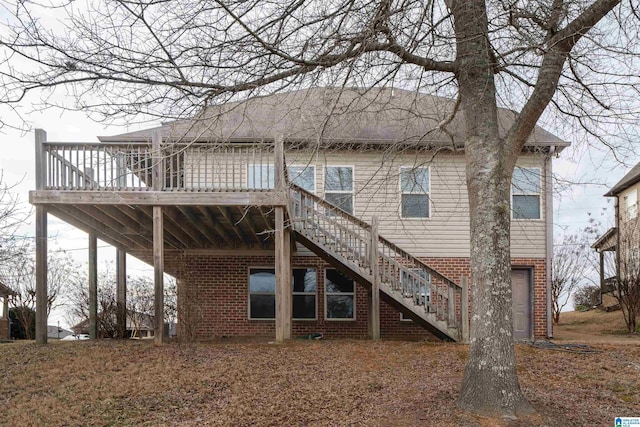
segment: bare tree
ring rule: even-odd
[[[18,228],[26,223],[29,215],[29,210],[23,207],[15,190],[16,184],[9,185],[4,179],[4,172],[0,169],[0,264],[5,261],[10,259],[15,255],[14,250],[19,253],[23,251],[23,246],[26,244],[23,238],[17,234]]]
[[[118,338],[117,315],[116,277],[112,264],[108,263],[101,270],[99,275],[97,299],[98,309],[97,317],[98,337],[103,338]],[[150,278],[141,276],[128,277],[127,286],[127,318],[134,334],[137,333],[140,337],[140,331],[149,318],[153,319],[154,309],[154,291],[153,284]],[[89,288],[87,279],[83,276],[82,280],[76,281],[66,295],[67,320],[74,325],[80,325],[76,333],[82,332],[88,328],[89,318]],[[164,288],[165,320],[174,321],[176,317],[176,303],[175,280],[169,277]]]
[[[31,335],[32,325],[35,321],[36,298],[35,277],[35,251],[31,245],[19,240],[20,246],[14,247],[10,252],[14,255],[0,264],[0,277],[2,281],[12,288],[16,294],[13,298],[13,306],[18,307],[24,307],[30,309],[16,311],[18,321],[26,331],[27,339],[34,339]],[[57,251],[49,255],[47,285],[48,290],[47,301],[47,317],[53,308],[60,307],[64,303],[61,297],[65,292],[66,288],[78,280],[78,270],[71,258],[63,251]]]
[[[561,242],[555,244],[553,257],[551,287],[551,297],[554,323],[559,324],[561,311],[567,305],[574,290],[593,273],[593,252],[590,246],[592,242],[591,235],[584,232],[564,236]]]
[[[516,160],[546,107],[597,134],[614,120],[631,120],[638,88],[637,60],[638,12],[633,0],[553,0],[531,1],[482,0],[334,1],[197,0],[171,1],[139,0],[88,1],[90,10],[78,10],[78,3],[61,1],[56,13],[65,13],[64,28],[45,28],[39,18],[52,10],[24,1],[7,10],[12,16],[0,37],[5,52],[0,99],[9,105],[17,105],[31,92],[41,89],[47,95],[62,85],[77,96],[77,103],[66,107],[99,113],[103,119],[142,113],[162,117],[192,115],[205,105],[241,97],[312,85],[398,86],[458,98],[448,115],[464,112],[466,173],[470,207],[472,296],[473,300],[470,355],[457,405],[465,410],[511,416],[532,411],[517,382],[512,333],[510,250],[510,183]],[[513,122],[506,130],[499,129],[498,104],[513,110]],[[20,60],[36,63],[36,71],[23,71]]]

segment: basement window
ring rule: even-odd
[[[266,319],[270,320],[275,319],[275,301],[276,279],[274,268],[250,268],[249,273],[249,319],[262,320]],[[292,283],[293,291],[293,320],[315,320],[317,311],[316,296],[317,292],[316,275],[316,270],[312,268],[295,268],[293,271]]]
[[[512,219],[541,219],[540,201],[541,183],[541,176],[539,168],[530,168],[516,167],[513,174],[511,191],[512,193]]]
[[[333,269],[325,269],[325,294],[326,320],[355,320],[355,289],[353,280],[337,270]]]

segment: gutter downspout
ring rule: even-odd
[[[546,239],[546,311],[547,333],[547,338],[553,338],[552,310],[551,299],[551,286],[552,272],[553,250],[553,206],[552,183],[552,158],[556,150],[556,146],[551,146],[548,155],[545,160],[544,164],[545,176],[545,205]]]

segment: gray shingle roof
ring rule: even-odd
[[[640,181],[640,163],[638,163],[617,183],[604,195],[608,197],[612,197],[617,195],[629,187]]]
[[[449,116],[455,105],[453,100],[412,91],[388,88],[358,89],[330,88],[306,89],[261,97],[209,107],[193,119],[171,122],[155,128],[108,137],[99,137],[102,142],[149,140],[154,131],[159,130],[164,137],[193,140],[242,141],[269,140],[281,134],[288,141],[312,142],[384,144],[403,142],[444,147],[452,145],[451,137],[439,129],[438,125]],[[526,144],[532,147],[556,146],[562,148],[570,144],[537,126]],[[447,127],[457,148],[463,148],[465,139],[464,112],[459,111]],[[515,113],[505,109],[499,109],[499,125],[503,134],[514,119]]]

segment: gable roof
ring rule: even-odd
[[[604,195],[607,197],[612,197],[617,195],[626,189],[640,181],[640,163],[638,163],[617,183]]]
[[[386,88],[361,89],[329,87],[305,89],[211,106],[192,119],[166,123],[159,127],[107,137],[99,137],[101,142],[140,141],[149,141],[155,131],[160,131],[164,138],[207,141],[239,142],[269,140],[281,135],[289,142],[305,142],[381,144],[401,143],[427,145],[440,148],[455,145],[456,149],[463,148],[465,139],[464,111],[459,111],[447,125],[448,134],[439,128],[439,124],[448,119],[455,106],[455,100],[406,90]],[[565,147],[570,144],[536,125],[527,142],[528,147]],[[514,120],[515,112],[499,108],[498,115],[500,129],[502,136]]]
[[[11,296],[16,295],[16,292],[15,292],[1,281],[0,282],[0,296]]]

